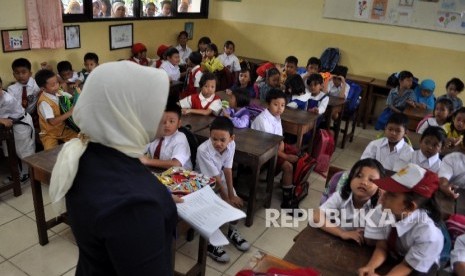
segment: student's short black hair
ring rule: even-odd
[[[150,2],[146,4],[145,7],[147,10],[149,6],[154,6],[156,9],[156,5],[152,2]]]
[[[211,50],[213,51],[215,56],[219,55],[218,54],[218,48],[216,44],[212,43],[211,43],[207,45],[207,49]]]
[[[275,67],[268,69],[266,72],[266,79],[270,78],[271,76],[278,75],[280,74],[279,70],[276,68]]]
[[[311,85],[312,82],[316,82],[320,84],[323,84],[323,76],[322,78],[321,74],[317,73],[314,73],[310,75],[307,79],[307,85]]]
[[[232,91],[232,93],[236,99],[237,108],[238,107],[244,107],[249,106],[250,102],[250,96],[247,90],[243,88],[237,88]]]
[[[160,1],[160,6],[162,9],[165,4],[170,4],[168,5],[172,6],[172,2],[170,1],[162,1],[161,3]]]
[[[321,67],[321,63],[320,59],[319,59],[316,57],[311,57],[308,59],[307,66],[307,67],[312,64],[317,65],[318,65],[319,69]]]
[[[173,102],[168,102],[165,108],[164,112],[172,112],[177,114],[179,119],[181,118],[182,112],[181,107],[177,104]]]
[[[453,78],[447,82],[446,87],[447,90],[447,87],[451,84],[455,85],[456,89],[459,93],[463,91],[464,89],[464,84],[459,78],[455,78],[455,77]]]
[[[188,58],[191,62],[192,63],[195,65],[197,65],[201,64],[202,60],[202,55],[198,52],[192,52],[189,56]]]
[[[56,76],[54,72],[50,70],[46,69],[41,69],[43,70],[39,70],[35,75],[35,80],[38,86],[41,88],[45,87],[46,84],[48,80],[49,79],[55,76]]]
[[[235,50],[235,46],[234,42],[233,42],[229,40],[228,40],[224,43],[224,47],[234,46],[233,47],[234,51]]]
[[[393,113],[389,118],[386,125],[391,124],[399,125],[405,128],[406,129],[408,121],[408,117],[405,114],[401,113]]]
[[[229,132],[230,136],[234,134],[234,126],[232,122],[229,118],[221,116],[219,116],[214,119],[210,126],[210,132],[213,130],[221,130]]]
[[[420,141],[422,141],[425,137],[430,136],[437,138],[439,142],[443,145],[446,140],[447,135],[446,134],[443,128],[442,128],[438,126],[430,126],[426,128],[421,136]]]
[[[285,63],[290,63],[295,65],[296,66],[298,65],[298,61],[297,57],[293,56],[289,56],[285,59]]]
[[[412,73],[408,71],[403,71],[399,72],[398,76],[398,80],[401,81],[407,78],[412,78],[414,77]]]
[[[453,103],[450,99],[446,98],[439,98],[435,103],[435,109],[438,104],[443,104],[449,111],[449,116],[451,116],[454,110]]]
[[[188,35],[187,31],[181,31],[178,35],[178,40],[182,35],[186,36],[186,38],[190,36]]]
[[[30,71],[32,66],[31,65],[30,61],[25,58],[18,58],[13,61],[11,66],[13,71],[14,70],[17,68],[22,67],[26,68]]]
[[[269,105],[271,102],[271,101],[276,99],[283,98],[286,102],[286,96],[284,92],[278,89],[273,88],[271,89],[270,89],[266,97],[266,101]]]
[[[205,36],[203,37],[201,37],[198,42],[198,45],[202,43],[203,44],[209,44],[211,43],[211,39],[209,37]]]
[[[164,55],[167,57],[171,57],[175,54],[179,54],[179,51],[174,47],[169,47],[171,48],[167,49]]]
[[[60,74],[65,71],[73,71],[71,63],[68,61],[62,61],[57,64],[57,70],[59,74]]]
[[[287,78],[284,84],[286,93],[288,93],[290,88],[292,96],[293,95],[301,95],[305,93],[305,88],[306,90],[305,84],[301,76],[297,74],[293,75],[292,75]]]
[[[215,75],[213,73],[209,72],[204,72],[199,82],[199,87],[201,88],[205,85],[207,81],[212,80],[218,81]]]
[[[99,63],[99,59],[98,55],[92,52],[89,52],[84,55],[84,61],[91,60],[95,62],[97,64]]]

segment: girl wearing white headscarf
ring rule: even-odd
[[[111,17],[116,18],[121,18],[126,17],[126,8],[124,3],[120,2],[116,2],[112,4]]]
[[[141,66],[129,61],[107,63],[99,66],[89,76],[73,112],[73,118],[81,130],[81,136],[65,144],[58,156],[56,164],[53,170],[49,192],[54,207],[61,212],[67,211],[69,221],[79,249],[79,258],[75,275],[172,275],[171,249],[177,218],[176,207],[166,188],[141,163],[138,158],[143,154],[146,145],[155,138],[156,130],[163,113],[169,90],[169,80],[167,74],[162,70]]]

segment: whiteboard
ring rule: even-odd
[[[371,23],[392,25],[424,29],[455,33],[465,34],[465,0],[325,0],[323,17],[329,18],[367,22]]]

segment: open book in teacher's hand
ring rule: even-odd
[[[247,217],[243,211],[235,208],[220,198],[209,186],[205,186],[205,187],[183,197],[184,201],[185,202],[176,204],[179,216],[189,224],[214,246],[218,246],[225,245],[229,243],[226,237],[224,236],[219,228],[224,224],[228,222]]]

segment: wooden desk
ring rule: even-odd
[[[206,128],[208,128],[215,118],[214,116],[208,116],[193,114],[189,114],[185,115],[182,115],[181,120],[181,124],[186,127],[189,128],[191,132],[196,132]]]
[[[371,118],[374,112],[376,104],[376,101],[377,97],[387,97],[389,94],[390,90],[392,87],[386,85],[386,81],[385,80],[375,79],[370,83],[367,95],[367,103],[365,107],[365,110],[363,122],[363,127],[366,128],[366,125]]]
[[[46,185],[50,185],[51,174],[52,170],[62,146],[61,145],[53,149],[37,153],[31,156],[26,157],[23,161],[29,165],[30,180],[31,184],[34,207],[37,228],[39,239],[39,243],[45,246],[48,242],[47,230],[63,222],[66,222],[66,213],[46,221],[42,193],[41,182]],[[197,262],[185,275],[205,275],[207,247],[207,242],[204,238],[200,237],[199,244],[198,258]],[[175,275],[183,275],[179,273],[175,271]],[[173,268],[175,261],[173,257]],[[173,241],[173,247],[175,244]],[[175,250],[174,246],[173,251]]]
[[[343,98],[338,97],[334,96],[329,96],[329,100],[327,108],[324,114],[326,122],[326,129],[330,128],[331,117],[333,110],[340,108],[338,119],[334,122],[334,137],[335,145],[337,145],[338,138],[340,130],[342,118],[343,110],[344,112],[345,99]]]
[[[6,185],[2,185],[0,188],[0,193],[4,192],[8,190],[13,189],[13,193],[16,198],[22,194],[21,187],[19,171],[18,158],[16,153],[16,149],[15,145],[13,127],[6,127],[0,123],[0,142],[5,139],[7,148],[8,156],[8,163],[10,168],[10,172],[12,176],[12,182]]]
[[[248,166],[252,169],[252,178],[250,182],[248,195],[240,195],[248,201],[247,208],[246,226],[251,226],[253,223],[253,218],[255,210],[257,197],[257,188],[259,181],[260,168],[268,161],[267,180],[265,203],[266,208],[270,207],[273,188],[278,147],[283,138],[282,136],[267,133],[251,129],[246,128],[242,129],[234,129],[236,149],[234,160],[240,164]],[[210,136],[210,132],[207,128],[195,133],[199,138],[200,141],[206,141]]]
[[[298,234],[294,240],[294,244],[284,258],[287,261],[303,267],[312,267],[319,271],[322,275],[357,275],[358,269],[366,265],[371,257],[374,247],[360,246],[354,242],[346,241],[325,232],[319,229],[308,226]],[[376,272],[384,274],[391,269],[392,265],[384,264]]]
[[[367,97],[369,88],[371,83],[374,79],[373,77],[369,77],[350,74],[347,74],[347,75],[346,79],[354,82],[358,84],[362,88],[361,99],[359,110],[366,110],[367,105],[368,101]],[[363,119],[365,118],[364,114],[360,114],[363,116],[359,116],[357,124]],[[366,128],[366,124],[364,124],[363,126],[364,130]]]
[[[418,124],[421,120],[427,116],[427,115],[432,114],[432,111],[426,110],[428,109],[414,108],[409,106],[404,110],[404,114],[408,117],[408,121],[407,128],[408,129],[414,132],[415,132]]]

